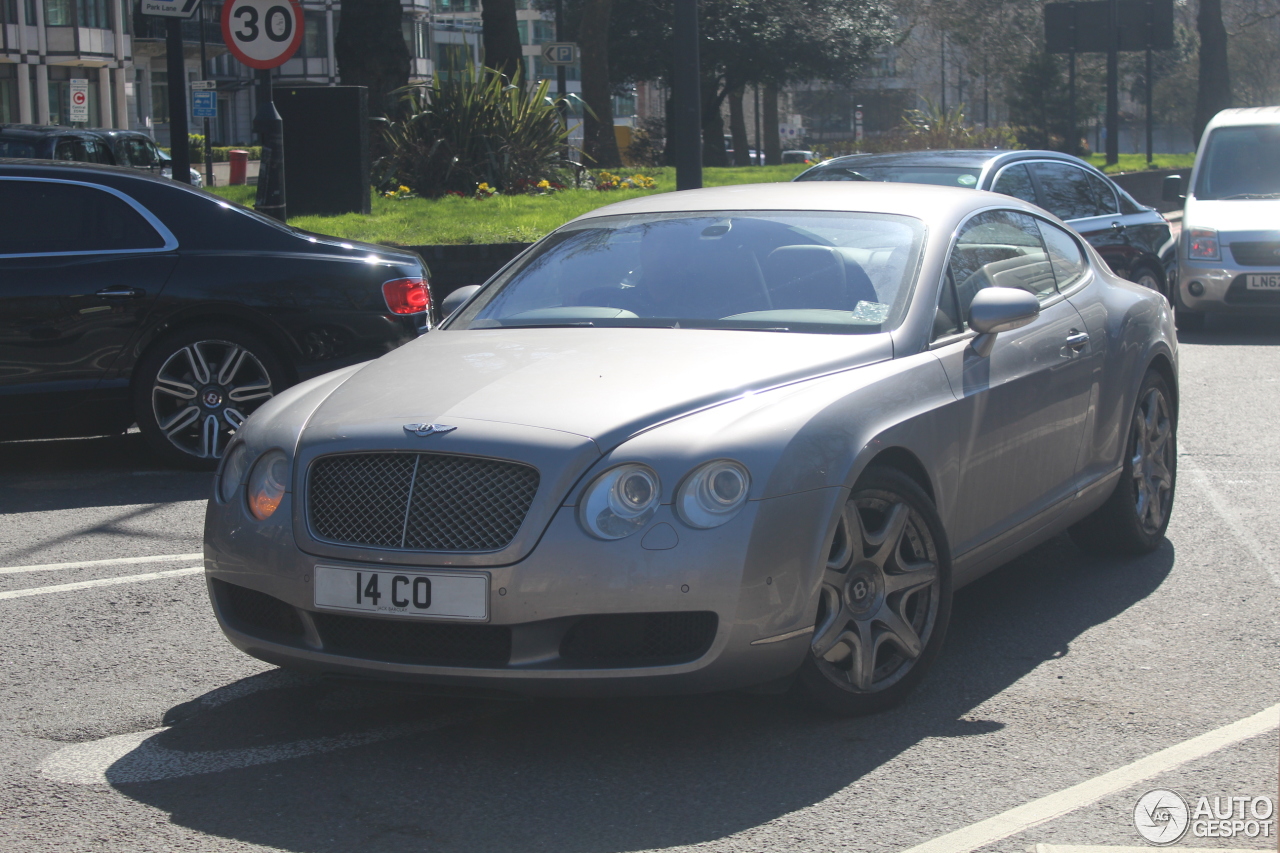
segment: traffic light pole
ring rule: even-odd
[[[262,149],[255,204],[255,210],[284,222],[286,221],[286,208],[283,147],[283,121],[273,102],[271,69],[257,70],[258,86],[258,109],[254,124]]]
[[[698,0],[675,0],[674,19],[674,55],[672,87],[672,97],[675,119],[671,127],[669,144],[674,149],[673,156],[677,171],[677,190],[695,189],[702,187],[702,158],[698,13]]]
[[[166,17],[166,66],[167,70],[171,167],[173,180],[187,184],[191,184],[189,136],[186,77],[183,58],[182,19],[175,17]]]

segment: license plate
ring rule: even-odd
[[[1267,274],[1263,275],[1248,275],[1246,279],[1246,286],[1248,290],[1263,290],[1280,291],[1280,274]]]
[[[315,566],[314,605],[321,608],[405,616],[432,617],[473,620],[487,619],[488,579],[485,575],[429,574],[404,571],[355,569]]]

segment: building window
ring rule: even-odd
[[[555,31],[553,22],[544,20],[535,20],[531,22],[533,26],[533,44],[543,44],[555,41]]]
[[[110,29],[111,25],[108,10],[108,0],[79,0],[79,26],[103,29]]]
[[[469,45],[452,43],[435,43],[436,55],[435,72],[442,80],[448,80],[455,75],[463,73],[471,64],[471,51]]]
[[[434,8],[437,13],[480,12],[480,0],[434,0]]]
[[[47,26],[74,26],[74,9],[73,0],[45,0],[45,22]]]
[[[17,72],[12,64],[2,64],[0,68],[0,123],[19,123],[18,88]]]
[[[545,62],[541,55],[532,56],[534,68],[533,79],[538,80],[544,79],[553,80],[557,79],[557,66]],[[580,66],[576,65],[565,66],[567,80],[581,80]]]
[[[321,12],[309,12],[304,12],[304,34],[303,41],[298,55],[303,57],[318,58],[328,58],[328,39],[325,13]]]
[[[169,122],[169,112],[167,71],[160,71],[152,69],[151,74],[151,96],[152,118],[155,123],[162,124]]]

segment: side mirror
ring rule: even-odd
[[[985,358],[989,356],[998,333],[1017,329],[1034,321],[1040,314],[1039,300],[1033,294],[1017,288],[999,287],[987,287],[979,291],[974,297],[969,310],[969,327],[979,333],[971,345],[978,355]]]
[[[467,285],[459,288],[451,292],[441,303],[441,314],[442,320],[449,317],[476,292],[480,289],[480,285]]]
[[[1163,179],[1162,186],[1162,200],[1168,202],[1177,202],[1185,200],[1182,188],[1182,184],[1183,180],[1181,175],[1168,175]]]

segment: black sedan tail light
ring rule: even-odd
[[[382,286],[384,298],[389,309],[393,314],[404,315],[420,313],[430,310],[430,294],[426,281],[422,278],[402,278],[385,282]]]

